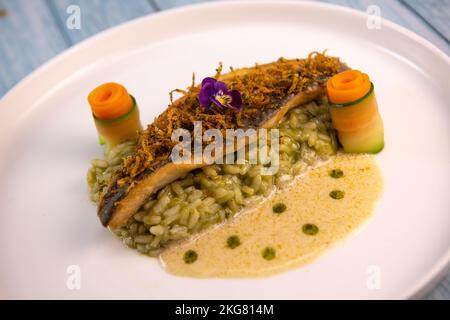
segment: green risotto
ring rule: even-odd
[[[211,226],[222,222],[232,217],[240,210],[258,203],[276,188],[287,184],[319,160],[335,154],[337,149],[337,142],[326,101],[316,101],[293,109],[284,117],[278,126],[280,130],[280,166],[278,172],[273,176],[260,175],[261,165],[244,164],[240,165],[216,164],[193,171],[183,178],[169,184],[150,197],[135,215],[129,219],[127,223],[115,232],[126,245],[150,256],[157,256],[163,248],[172,242],[184,239]],[[121,169],[122,159],[134,151],[134,142],[126,142],[114,148],[101,160],[93,160],[88,173],[88,182],[91,200],[97,202],[116,171]],[[237,243],[234,238],[230,247],[234,247]],[[188,258],[195,261],[192,252]]]

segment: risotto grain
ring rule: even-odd
[[[282,120],[278,126],[280,133],[280,168],[274,176],[261,175],[261,165],[241,164],[215,164],[191,172],[183,178],[169,184],[150,197],[135,215],[129,219],[127,223],[115,232],[126,245],[150,256],[157,256],[165,246],[172,242],[181,240],[232,217],[243,208],[259,202],[276,188],[286,184],[320,159],[335,154],[337,149],[337,140],[333,130],[326,100],[321,100],[298,107],[290,111]],[[97,202],[111,180],[115,172],[121,169],[122,159],[133,152],[135,143],[130,141],[119,145],[108,152],[103,159],[92,160],[87,176],[91,200]]]

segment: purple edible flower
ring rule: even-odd
[[[201,105],[207,109],[213,103],[222,109],[226,107],[238,111],[241,109],[242,101],[241,93],[237,90],[233,90],[229,91],[226,84],[213,78],[207,77],[202,81],[202,85],[200,93],[198,98]]]

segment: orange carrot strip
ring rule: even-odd
[[[102,120],[110,120],[121,116],[129,112],[133,106],[133,101],[126,89],[122,85],[115,83],[107,83],[97,87],[89,94],[88,99],[92,111],[96,118]]]
[[[338,74],[332,77],[327,83],[327,90],[328,96],[330,101],[336,104],[343,104],[352,102],[362,97],[368,93],[371,87],[371,83],[368,75],[356,70],[349,70]]]
[[[356,104],[343,107],[339,107],[331,108],[330,111],[332,119],[333,127],[339,131],[345,132],[354,131],[361,129],[365,127],[375,119],[378,115],[378,108],[376,98],[373,93],[366,98]]]

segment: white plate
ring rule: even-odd
[[[406,298],[420,295],[445,272],[450,260],[450,209],[448,196],[450,188],[449,103],[450,59],[425,40],[394,24],[382,20],[381,30],[367,29],[365,14],[340,7],[311,3],[277,1],[269,3],[219,3],[188,7],[142,18],[104,33],[69,50],[38,70],[8,93],[0,103],[0,291],[3,298],[339,298]],[[168,105],[168,90],[189,86],[193,70],[199,79],[212,73],[220,60],[227,66],[249,66],[256,62],[270,62],[280,57],[305,57],[310,51],[326,49],[351,65],[370,74],[374,83],[385,124],[387,147],[377,158],[385,178],[384,194],[372,219],[357,233],[308,266],[272,277],[253,279],[212,279],[202,280],[175,277],[166,273],[157,262],[124,247],[117,238],[101,227],[92,204],[88,201],[85,177],[90,159],[101,154],[86,98],[89,91],[101,82],[114,81],[125,84],[140,103],[143,121],[148,123]],[[81,290],[67,289],[67,267],[78,265],[81,271]]]

